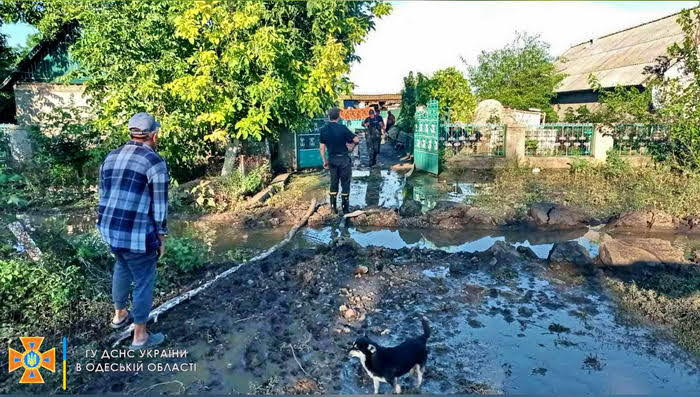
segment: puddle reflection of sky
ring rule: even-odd
[[[386,229],[378,230],[360,231],[354,228],[349,228],[346,232],[336,228],[327,227],[320,229],[306,228],[303,233],[304,238],[310,242],[323,243],[329,243],[333,238],[343,235],[347,235],[362,247],[375,246],[391,249],[411,248],[430,249],[437,249],[452,253],[485,251],[497,241],[506,241],[505,236],[486,236],[459,244],[437,244],[424,236],[420,231],[412,230],[392,230]],[[515,246],[524,246],[529,247],[541,258],[547,258],[554,243],[532,244],[526,239],[519,242],[511,242]],[[572,240],[579,242],[593,257],[598,255],[598,244],[584,237]],[[401,234],[420,235],[418,241],[408,243]]]

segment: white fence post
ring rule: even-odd
[[[594,131],[594,135],[592,143],[592,155],[595,160],[605,162],[607,158],[608,151],[612,149],[614,145],[614,140],[611,134],[613,128],[602,124],[595,124]]]

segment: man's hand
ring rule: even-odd
[[[158,257],[161,258],[162,258],[165,252],[165,241],[167,236],[165,235],[158,235],[159,240],[160,242],[159,253]]]
[[[323,166],[324,169],[329,169],[329,163],[326,161],[324,161]]]

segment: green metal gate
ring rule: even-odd
[[[323,162],[321,158],[319,144],[320,146],[320,128],[324,126],[327,121],[325,118],[317,118],[312,120],[311,125],[306,131],[295,133],[295,141],[296,163],[297,169],[312,168],[319,168],[323,166]],[[344,120],[340,120],[340,123],[347,126],[349,123]]]
[[[417,111],[415,117],[416,123],[414,137],[414,160],[416,169],[426,171],[436,175],[440,172],[440,145],[439,110],[438,101],[432,100],[428,102],[425,110]]]

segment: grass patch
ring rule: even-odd
[[[195,185],[187,188],[174,188],[172,196],[171,205],[176,212],[213,213],[237,210],[239,205],[245,203],[247,198],[261,191],[272,178],[272,174],[268,164],[263,164],[244,175],[236,169],[229,175],[224,177],[218,176],[204,179]]]
[[[273,196],[266,203],[278,207],[296,205],[300,202],[307,202],[316,197],[322,197],[327,194],[329,182],[322,172],[313,172],[311,173],[294,175],[286,188]]]
[[[606,283],[616,296],[623,309],[641,316],[645,320],[668,328],[672,336],[680,345],[694,353],[700,355],[700,269],[690,268],[684,274],[668,273],[646,274],[629,281],[613,278],[609,276],[605,278]]]
[[[487,187],[480,189],[472,200],[473,204],[481,207],[493,216],[504,219],[516,219],[524,217],[530,205],[539,201],[546,201],[578,207],[585,211],[591,216],[603,219],[629,210],[648,209],[657,209],[679,217],[700,213],[700,174],[680,175],[661,165],[633,168],[618,157],[611,156],[609,161],[602,165],[594,165],[583,160],[575,161],[569,170],[544,170],[536,175],[528,168],[509,167],[495,172],[493,183]]]

